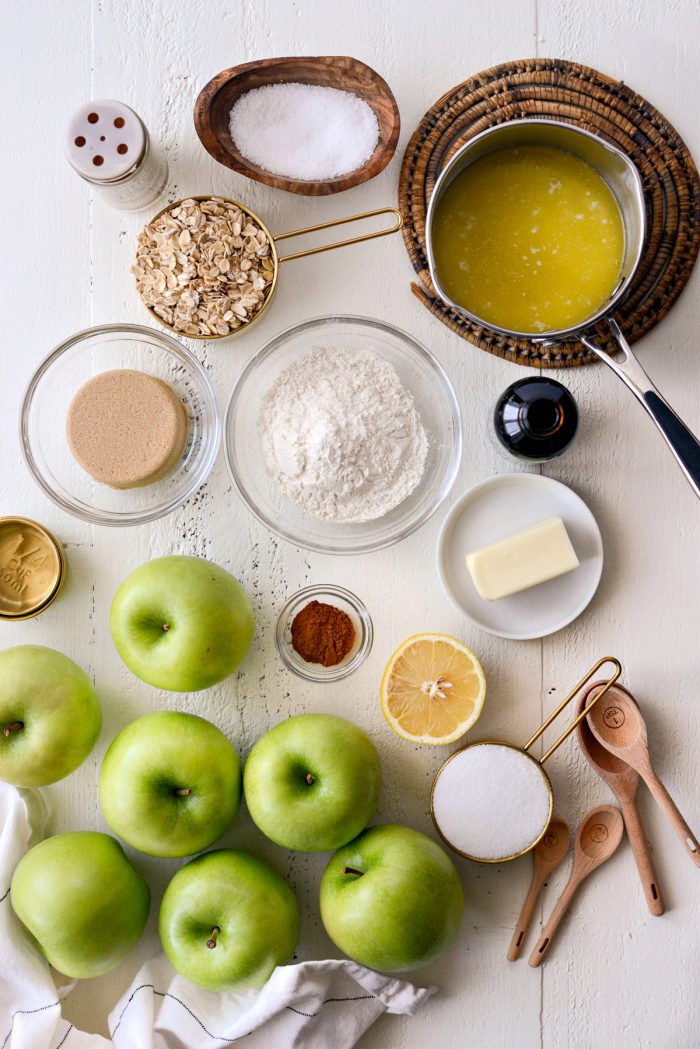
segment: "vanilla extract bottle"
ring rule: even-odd
[[[510,455],[522,461],[535,462],[545,462],[562,454],[571,443],[576,433],[578,424],[578,409],[572,394],[557,380],[541,376],[533,376],[516,381],[506,389],[497,402],[494,413],[494,426],[499,442]]]

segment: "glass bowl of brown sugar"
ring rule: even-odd
[[[342,587],[328,584],[308,586],[297,592],[286,602],[277,619],[275,638],[277,650],[286,667],[306,680],[326,683],[341,680],[357,669],[369,654],[373,641],[373,624],[367,608],[357,596]]]

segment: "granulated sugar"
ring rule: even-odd
[[[371,157],[379,138],[379,126],[372,107],[353,93],[333,88],[297,83],[281,83],[263,86],[246,92],[234,104],[230,113],[230,134],[237,148],[244,157],[267,171],[284,177],[305,180],[328,180],[355,171]]]
[[[436,821],[445,839],[459,851],[472,857],[487,860],[503,859],[516,855],[533,844],[544,830],[550,818],[550,794],[544,777],[536,763],[521,751],[504,745],[483,743],[471,746],[458,753],[447,763],[436,781],[433,796],[433,809]]]

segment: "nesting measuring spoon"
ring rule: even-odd
[[[599,806],[590,811],[583,819],[576,836],[573,865],[570,877],[528,961],[530,967],[539,967],[557,929],[582,881],[598,867],[611,857],[621,842],[624,830],[624,821],[619,810],[611,806]]]
[[[693,863],[700,868],[700,845],[665,787],[652,767],[648,746],[646,725],[636,702],[630,694],[617,688],[614,696],[598,707],[589,707],[588,724],[594,736],[605,749],[631,766],[642,778],[676,832]]]
[[[607,750],[595,737],[587,721],[583,719],[576,728],[580,747],[589,764],[607,784],[619,801],[630,842],[650,913],[659,917],[664,913],[665,908],[647,837],[641,819],[636,799],[637,790],[640,778],[638,772],[624,761]],[[589,696],[602,686],[603,682],[595,682],[580,699],[578,705],[579,711],[585,706]],[[630,696],[622,686],[616,685],[609,690],[609,700],[612,704],[618,692]]]
[[[519,956],[521,947],[530,924],[536,903],[546,880],[562,861],[568,850],[570,835],[570,828],[564,820],[554,816],[550,822],[546,833],[534,850],[534,866],[532,880],[515,929],[507,955],[508,960],[515,961]]]

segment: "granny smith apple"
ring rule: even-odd
[[[109,826],[130,845],[146,854],[163,857],[180,857],[193,854],[207,848],[227,830],[238,812],[241,800],[241,769],[239,757],[226,736],[209,721],[192,714],[170,711],[149,713],[134,720],[118,733],[105,754],[99,780],[99,794],[102,811]]]
[[[293,954],[299,935],[299,913],[296,899],[285,881],[262,860],[241,851],[217,850],[192,860],[177,872],[166,889],[160,909],[159,930],[163,948],[174,968],[188,980],[212,991],[241,991],[263,986],[276,966],[286,964]]]
[[[337,947],[355,961],[375,969],[398,972],[411,970],[432,963],[451,946],[458,934],[463,913],[463,892],[455,866],[444,850],[424,834],[402,825],[383,825],[369,828],[333,855],[321,880],[320,903],[322,920],[327,932]]]
[[[25,645],[0,651],[0,779],[22,787],[36,787],[56,782],[73,772],[85,759],[92,749],[100,732],[102,717],[100,704],[89,677],[75,662],[59,652],[43,646]]]
[[[290,718],[268,731],[252,748],[244,769],[244,794],[251,817],[261,831],[274,842],[288,849],[304,851],[321,851],[334,849],[355,837],[366,825],[376,810],[381,786],[380,764],[376,748],[363,730],[345,718],[326,714],[304,714]]]
[[[52,966],[65,975],[74,978],[89,978],[111,971],[134,946],[142,934],[149,913],[150,895],[148,885],[128,860],[120,844],[113,837],[97,832],[71,832],[50,837],[29,850],[20,861],[11,880],[10,898],[13,910]]]
[[[134,571],[124,582],[116,593],[111,609],[110,626],[114,642],[121,659],[137,677],[159,689],[174,691],[197,691],[210,687],[234,672],[244,660],[254,633],[254,617],[251,603],[241,584],[227,571],[204,559],[185,556],[168,556],[151,560]]]

